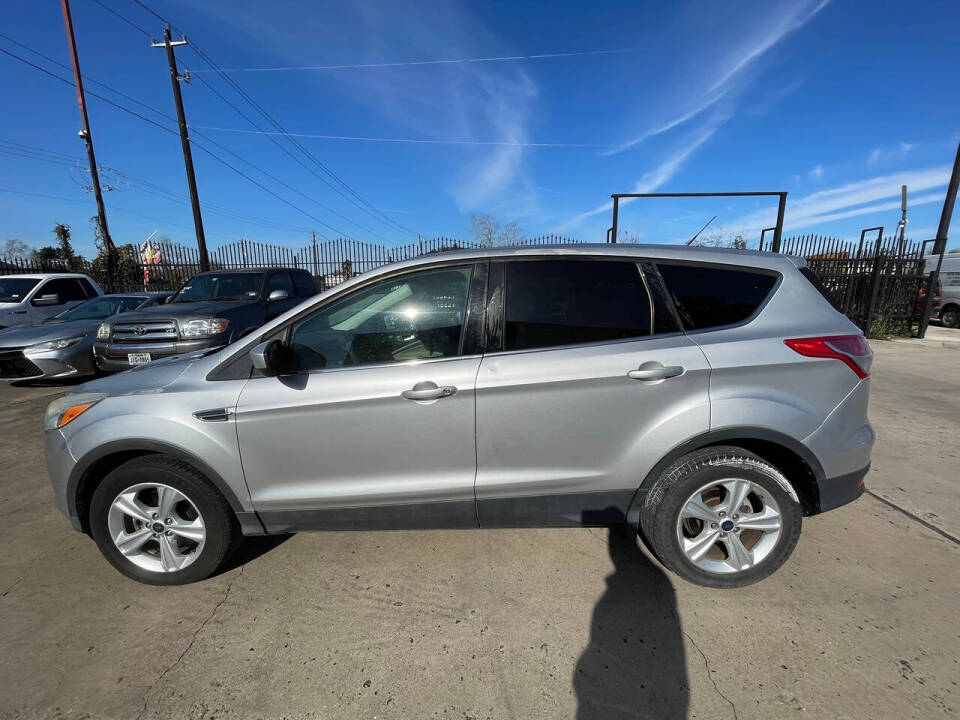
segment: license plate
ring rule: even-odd
[[[150,353],[129,353],[127,356],[130,365],[140,365],[145,364],[151,362],[151,357]]]

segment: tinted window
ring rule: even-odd
[[[306,272],[303,271],[291,273],[296,290],[297,297],[308,297],[314,295],[317,291],[315,283],[312,276]]]
[[[84,278],[80,278],[78,281],[86,294],[87,298],[95,297],[99,295],[94,288],[92,284],[88,280]]]
[[[547,260],[508,262],[506,270],[504,350],[515,350],[604,341],[648,335],[650,331],[650,307],[647,293],[638,269],[635,263],[579,260]]]
[[[831,292],[827,289],[816,275],[807,267],[802,267],[800,272],[822,296],[829,303],[838,311],[842,311],[841,305]]]
[[[674,298],[677,309],[685,325],[689,328],[707,328],[739,323],[749,318],[767,298],[777,279],[774,275],[740,270],[692,265],[656,264]]]
[[[269,276],[268,285],[266,292],[267,297],[272,292],[276,290],[282,290],[287,292],[288,296],[292,298],[295,294],[292,282],[288,273],[282,272],[280,273],[274,273]]]
[[[459,352],[471,271],[469,266],[416,272],[383,281],[352,293],[328,305],[292,326],[290,342],[298,358],[300,368],[305,370],[344,367],[456,356]]]
[[[39,289],[34,297],[34,302],[39,296],[55,294],[59,296],[59,303],[63,303],[87,300],[86,294],[77,280],[72,278],[50,280]]]

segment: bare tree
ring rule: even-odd
[[[519,243],[523,235],[518,222],[514,220],[502,227],[488,214],[471,216],[472,233],[475,242],[484,246],[505,245],[511,245]]]
[[[24,241],[17,238],[10,238],[4,241],[3,249],[0,255],[8,259],[28,260],[32,255],[33,251]]]

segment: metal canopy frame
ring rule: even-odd
[[[781,243],[782,231],[787,193],[786,191],[742,191],[740,192],[711,192],[689,193],[616,193],[611,195],[613,202],[613,210],[612,225],[607,232],[607,242],[616,243],[618,227],[619,202],[621,198],[644,198],[717,197],[752,197],[775,196],[779,197],[777,221],[773,229],[774,233],[770,248],[772,252],[779,252]]]

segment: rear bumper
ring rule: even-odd
[[[818,485],[820,505],[820,512],[825,512],[849,503],[860,497],[865,490],[864,479],[871,466],[867,465],[866,467],[856,472],[818,481]]]
[[[224,345],[227,339],[222,335],[191,340],[183,340],[171,342],[114,343],[100,342],[94,343],[94,356],[98,367],[105,372],[118,372],[132,368],[128,360],[128,354],[135,353],[149,353],[152,359],[158,359]]]

